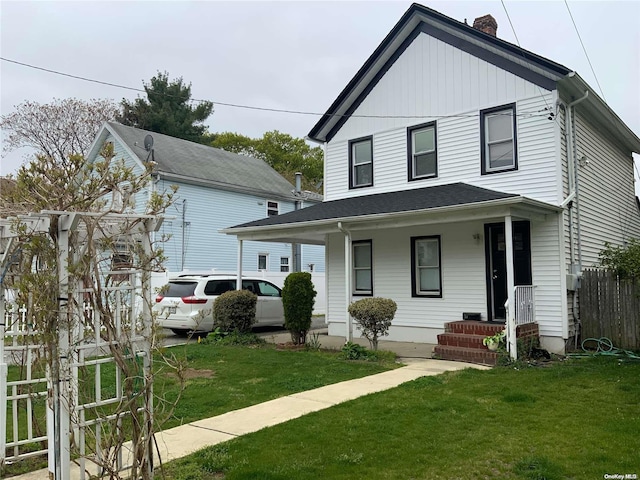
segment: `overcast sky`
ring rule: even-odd
[[[0,1],[1,57],[78,76],[139,88],[160,70],[192,83],[192,98],[244,105],[323,113],[412,3],[408,1],[367,2],[226,2],[204,1],[123,2]],[[568,1],[571,11],[608,103],[636,134],[640,134],[640,1]],[[598,92],[597,85],[564,1],[527,2],[504,0],[521,46],[578,72]],[[25,101],[50,102],[57,97],[135,99],[136,92],[55,75],[0,60],[1,114],[11,113],[16,105]],[[267,112],[217,105],[207,123],[210,131],[233,131],[256,138],[273,128],[303,138],[318,120],[317,116]],[[450,1],[421,2],[461,22],[490,13],[497,19],[499,38],[517,43],[501,1]],[[28,152],[14,152],[1,159],[0,174],[13,173]]]

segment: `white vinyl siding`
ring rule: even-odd
[[[556,162],[555,128],[559,128],[553,120],[549,120],[547,115],[538,113],[530,115],[523,113],[543,111],[554,96],[548,94],[545,98],[535,97],[516,101],[517,119],[517,147],[518,169],[491,175],[481,175],[481,148],[479,111],[469,112],[469,116],[461,116],[439,119],[437,125],[437,146],[438,176],[428,180],[428,186],[461,182],[465,182],[481,187],[512,193],[517,193],[545,202],[558,203],[559,189]],[[348,141],[333,141],[327,145],[325,200],[333,200],[346,197],[425,187],[425,182],[409,181],[407,169],[407,126],[391,130],[376,132],[373,138],[373,153],[375,160],[373,187],[350,190],[348,182]]]
[[[483,319],[487,319],[487,302],[484,239],[477,241],[473,235],[484,231],[484,222],[466,222],[462,223],[386,229],[382,225],[374,231],[358,232],[371,239],[376,248],[373,257],[373,270],[384,274],[374,275],[373,289],[376,296],[391,298],[398,304],[398,310],[392,324],[390,340],[399,340],[394,335],[394,327],[414,328],[416,337],[425,338],[422,329],[434,329],[426,336],[437,342],[436,336],[443,331],[445,322],[462,320],[462,312],[481,312]],[[561,274],[558,227],[558,216],[548,215],[546,220],[531,221],[532,275],[533,283],[536,287],[536,313],[542,335],[560,336],[564,319],[562,312],[562,291],[560,287]],[[441,256],[442,297],[416,297],[412,296],[411,251],[411,237],[427,237],[440,234]],[[343,335],[343,327],[331,327],[332,323],[344,323],[346,304],[344,297],[344,238],[340,235],[332,235],[327,245],[328,277],[327,320],[333,333]],[[488,219],[486,223],[500,222],[503,218]]]
[[[599,254],[606,240],[615,245],[621,245],[632,238],[640,238],[640,216],[635,196],[633,161],[632,157],[610,141],[609,136],[604,130],[590,123],[578,112],[576,126],[579,185],[580,230],[582,246],[582,267],[588,268],[599,264]]]
[[[355,111],[354,115],[380,116],[385,118],[350,118],[335,136],[333,140],[345,140],[362,137],[378,131],[383,131],[425,122],[429,119],[507,104],[518,98],[529,98],[541,95],[541,90],[535,85],[515,75],[441,41],[422,32],[393,64]],[[426,119],[413,121],[406,116]]]

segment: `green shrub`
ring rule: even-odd
[[[232,290],[224,293],[215,299],[213,310],[214,320],[214,326],[219,328],[221,332],[249,332],[256,319],[256,310],[257,296],[247,290]]]
[[[397,305],[393,300],[377,297],[372,297],[359,300],[349,305],[348,309],[349,313],[355,320],[358,328],[369,341],[372,349],[377,351],[378,345],[378,338],[383,335],[388,335],[388,331],[397,309]]]
[[[358,344],[351,342],[347,342],[341,349],[342,354],[342,358],[349,360],[364,360],[369,359],[371,352],[364,347]]]
[[[307,272],[295,272],[288,275],[285,280],[282,292],[282,299],[284,311],[285,323],[285,327],[290,332],[293,344],[304,344],[311,325],[312,314],[316,293],[311,280],[311,274]]]

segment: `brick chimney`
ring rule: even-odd
[[[497,31],[497,23],[492,15],[488,14],[481,17],[476,18],[473,24],[473,28],[479,30],[492,36],[496,37]]]

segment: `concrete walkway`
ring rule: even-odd
[[[201,420],[156,433],[156,439],[160,455],[164,463],[189,455],[200,449],[227,441],[242,435],[285,422],[359,397],[393,388],[403,383],[419,378],[467,368],[486,369],[490,367],[464,363],[431,359],[434,345],[408,342],[396,342],[380,340],[379,349],[393,351],[406,366],[393,370],[370,376],[338,383],[290,395],[207,419]],[[345,337],[328,335],[327,328],[320,327],[312,330],[309,335],[317,334],[322,349],[340,350],[345,342]],[[274,331],[270,330],[258,334],[268,342],[276,344],[290,342],[290,334],[285,330]],[[48,477],[48,470],[44,469],[12,478],[12,480],[40,480]],[[75,480],[81,478],[78,466],[72,465],[71,479]],[[369,347],[368,341],[363,338],[355,338],[354,343]],[[87,461],[88,472],[97,476],[97,468]]]
[[[321,410],[359,397],[393,388],[403,383],[419,378],[467,368],[488,369],[489,367],[466,363],[427,359],[402,359],[406,366],[393,370],[357,379],[342,382],[290,395],[207,419],[201,420],[156,433],[156,438],[163,463],[186,456],[200,449],[227,441],[231,439],[297,418],[309,413]],[[17,480],[39,480],[48,478],[47,468],[11,478]],[[75,480],[80,478],[79,468],[73,464],[70,477]],[[94,468],[87,468],[93,475],[97,474]],[[87,462],[88,467],[94,466]]]
[[[213,445],[278,424],[363,396],[393,388],[403,383],[425,376],[437,375],[444,372],[469,368],[486,369],[490,367],[464,363],[436,360],[406,360],[407,365],[397,369],[357,379],[342,382],[290,395],[238,410],[164,431],[156,434],[160,452],[164,462],[183,457],[207,446]]]

